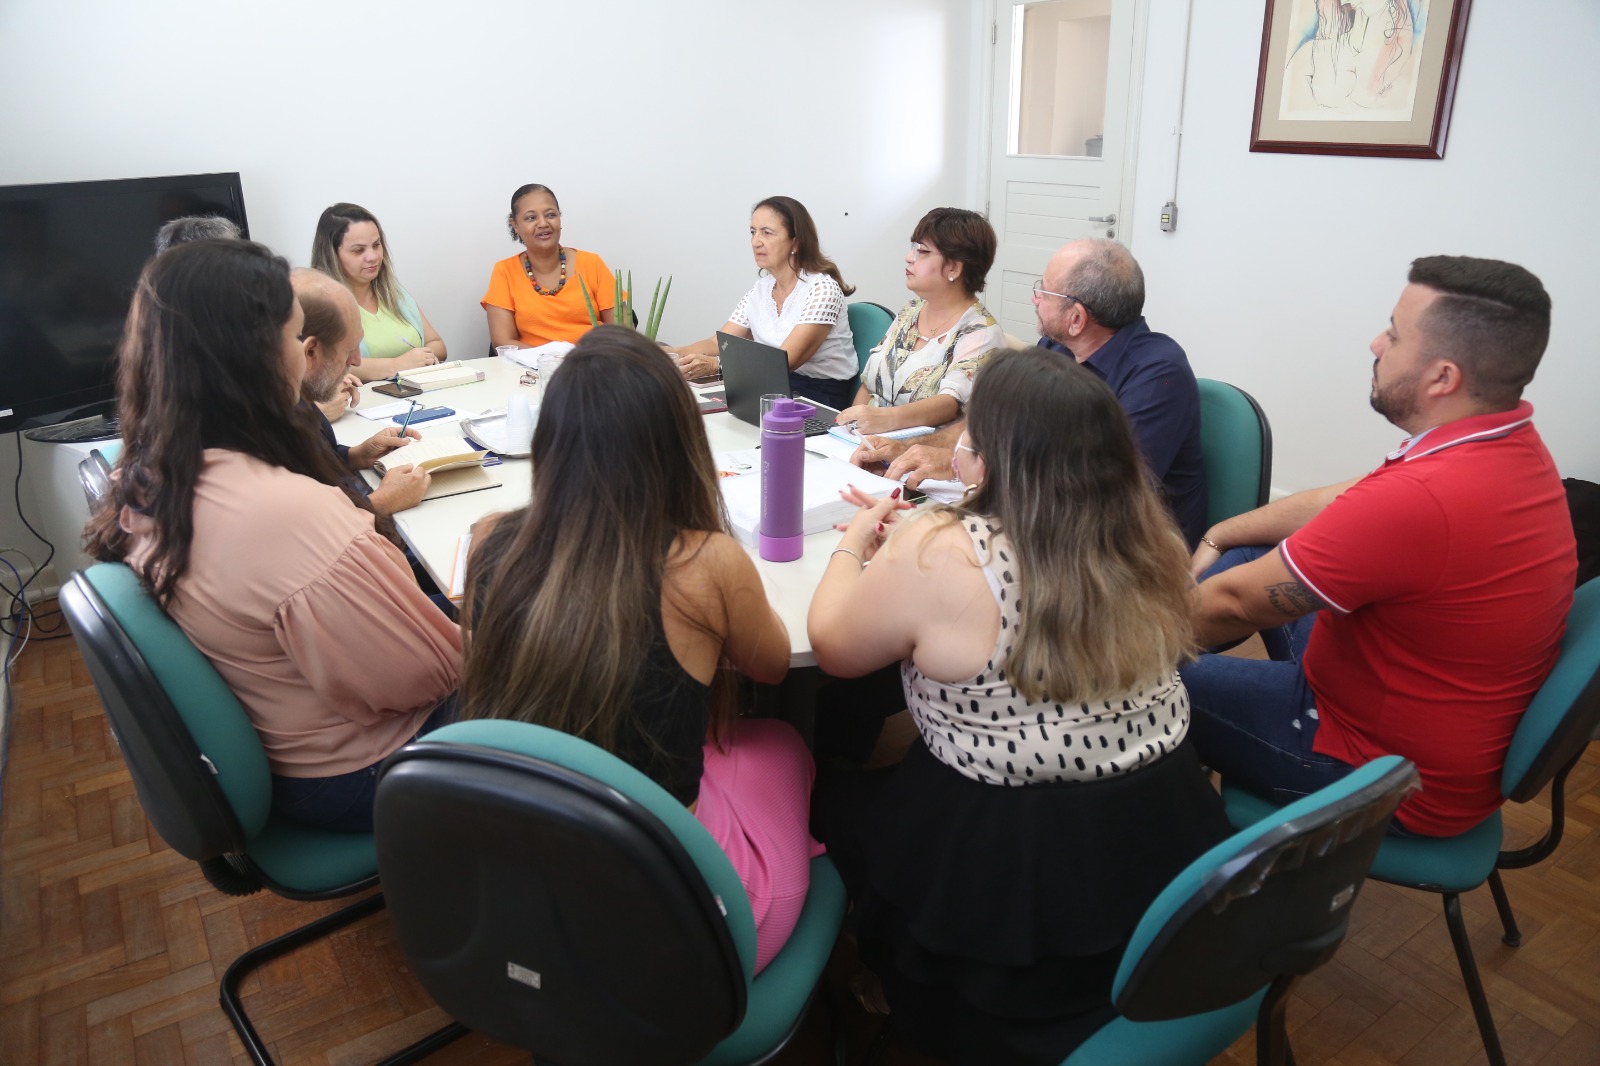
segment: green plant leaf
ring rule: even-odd
[[[578,279],[580,284],[581,291],[586,305],[587,311],[592,327],[598,326],[599,322],[596,310],[592,299],[586,284],[581,274]]]

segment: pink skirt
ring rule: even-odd
[[[737,719],[723,739],[726,752],[709,743],[704,747],[704,768],[695,815],[725,852],[748,894],[757,933],[756,973],[763,969],[784,945],[793,930],[808,894],[810,860],[826,851],[809,833],[809,809],[815,769],[810,753],[796,731],[786,723],[770,719]]]

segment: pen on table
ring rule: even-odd
[[[399,435],[404,439],[410,420],[418,405],[418,401],[413,399],[403,421],[402,422],[399,429]]]

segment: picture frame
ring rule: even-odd
[[[1471,0],[1266,0],[1250,151],[1287,153],[1443,159]]]

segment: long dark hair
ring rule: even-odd
[[[822,252],[816,226],[804,205],[792,197],[779,195],[765,198],[753,206],[752,212],[766,207],[779,214],[791,239],[795,241],[794,260],[798,269],[814,273],[822,273],[832,277],[847,297],[857,290],[844,281],[837,265]]]
[[[118,353],[118,411],[125,443],[112,488],[86,530],[87,549],[98,559],[121,560],[127,553],[127,538],[117,520],[124,505],[156,522],[156,542],[143,578],[159,602],[166,604],[187,567],[193,532],[193,500],[205,448],[229,449],[345,490],[360,507],[371,507],[347,486],[348,474],[320,436],[315,409],[299,405],[285,378],[281,355],[282,331],[295,306],[287,262],[262,244],[236,240],[202,240],[176,246],[149,262],[140,276]]]
[[[976,377],[968,412],[967,435],[984,462],[985,478],[954,511],[993,519],[1012,543],[1023,600],[1021,633],[1008,657],[1007,671],[1025,698],[1076,702],[1110,698],[1155,681],[1192,654],[1187,550],[1148,474],[1126,416],[1111,389],[1094,374],[1057,353],[1037,348],[998,352]]]
[[[702,418],[679,373],[662,351],[630,328],[602,325],[585,334],[550,382],[532,441],[533,493],[529,506],[503,517],[475,551],[464,614],[471,623],[462,679],[463,705],[468,715],[533,721],[614,749],[620,730],[639,728],[629,715],[661,603],[668,555],[681,532],[727,530],[727,522]]]

